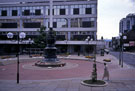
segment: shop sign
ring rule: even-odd
[[[129,47],[129,43],[124,43],[124,47]]]
[[[135,41],[129,41],[129,46],[135,46]]]

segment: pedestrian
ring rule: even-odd
[[[104,72],[102,80],[105,78],[107,78],[108,82],[109,80],[109,72],[107,66],[106,62],[105,64],[104,62]]]
[[[78,51],[78,56],[80,56],[80,51]]]

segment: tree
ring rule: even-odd
[[[34,40],[35,47],[41,48],[45,48],[46,44],[46,27],[45,26],[41,26],[40,29],[37,30],[39,34]]]

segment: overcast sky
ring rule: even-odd
[[[119,32],[119,21],[123,18],[130,13],[135,13],[135,0],[98,0],[98,29],[97,36],[98,34],[98,39],[100,39],[102,35],[104,38],[105,39],[111,39],[113,37],[118,36]]]

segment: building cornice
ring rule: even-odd
[[[49,5],[49,1],[48,3],[23,3],[15,2],[17,3],[14,2],[12,3],[0,3],[0,7],[6,7],[19,6],[21,7],[26,6],[40,6]],[[88,1],[90,2],[86,1],[81,1],[77,2],[65,2],[67,3],[63,2],[55,2],[54,5],[71,5],[74,4],[72,5],[79,4],[96,4],[97,6],[97,1]]]

